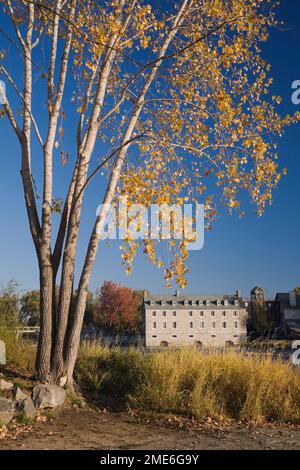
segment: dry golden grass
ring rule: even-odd
[[[100,391],[125,402],[130,406],[144,410],[195,417],[201,421],[210,417],[217,420],[224,419],[289,422],[300,423],[300,370],[280,359],[273,361],[271,355],[246,355],[241,351],[233,350],[201,352],[195,349],[170,350],[154,352],[145,352],[144,350],[101,347],[95,343],[84,343],[81,349],[76,370],[76,377],[81,384]]]
[[[15,329],[6,327],[4,324],[0,325],[0,338],[5,342],[6,346],[6,352],[7,364],[9,367],[17,370],[21,373],[26,372],[33,373],[34,371],[35,364],[36,346],[33,344],[18,337]]]

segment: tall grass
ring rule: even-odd
[[[8,366],[16,369],[22,372],[32,372],[34,368],[35,358],[35,347],[31,344],[22,340],[17,334],[18,318],[18,298],[17,285],[15,281],[10,281],[5,288],[0,287],[0,340],[4,341],[6,346],[6,357]]]
[[[246,355],[242,352],[227,350],[223,352],[212,351],[205,353],[195,349],[169,350],[157,352],[146,352],[142,350],[100,347],[95,343],[84,343],[81,349],[76,369],[76,376],[80,384],[121,401],[132,407],[147,411],[154,411],[162,413],[172,413],[196,418],[202,421],[210,417],[216,419],[224,419],[289,422],[300,423],[300,371],[279,359],[274,361],[270,355]]]
[[[6,355],[7,365],[11,368],[15,369],[22,373],[23,372],[28,372],[32,373],[34,370],[35,362],[36,346],[33,344],[18,337],[15,325],[7,324],[0,321],[0,339],[5,342],[6,348]]]

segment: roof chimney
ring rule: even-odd
[[[241,291],[240,290],[236,290],[236,297],[241,297]]]
[[[179,289],[176,289],[175,292],[175,296],[178,297],[179,297]]]
[[[289,294],[289,303],[291,307],[296,307],[297,302],[296,301],[296,293],[294,291],[290,291]]]

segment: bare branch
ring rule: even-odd
[[[15,17],[13,9],[10,0],[5,0],[7,5],[10,17],[15,31],[17,37],[23,49],[25,49],[25,42],[20,32],[16,20],[15,22]]]
[[[0,82],[0,92],[1,102],[3,103],[4,109],[8,117],[12,127],[16,134],[19,140],[21,140],[22,134],[22,132],[18,125],[10,105],[2,86]]]
[[[18,88],[15,82],[8,72],[3,66],[4,65],[0,64],[0,68],[16,92],[22,101],[25,106],[26,106],[25,100],[23,95]],[[30,114],[31,120],[36,133],[38,139],[42,147],[42,149],[44,145],[43,142],[37,123],[30,110],[28,110]]]

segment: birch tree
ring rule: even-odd
[[[205,202],[207,225],[214,216],[219,202],[242,212],[241,195],[246,192],[259,215],[272,200],[272,193],[282,175],[276,148],[276,136],[281,135],[286,125],[297,121],[299,115],[281,117],[277,109],[281,98],[272,95],[270,68],[262,57],[261,44],[267,40],[270,28],[277,25],[275,14],[276,3],[265,0],[186,0],[164,2],[129,0],[1,0],[1,33],[3,45],[0,64],[1,79],[7,84],[7,94],[1,86],[2,116],[8,120],[20,144],[21,176],[30,231],[35,248],[40,274],[40,332],[36,367],[40,382],[71,383],[75,365],[90,280],[99,244],[99,234],[105,223],[108,207],[116,202],[117,196],[126,195],[130,204],[140,202],[146,205],[190,201]],[[74,273],[84,197],[93,178],[106,179],[106,189],[102,200],[95,193],[95,206],[103,203],[91,231],[78,285],[74,286]],[[163,269],[167,284],[172,280],[184,286],[188,251],[184,241],[171,243],[172,258],[168,264],[159,258],[154,240],[142,240],[147,259]],[[63,166],[73,165],[72,174],[64,195],[57,199],[53,189],[55,180],[54,161],[59,151]],[[128,273],[140,243],[128,237],[124,242],[122,257]],[[66,135],[76,144],[76,155],[70,158],[62,146]],[[39,180],[33,173],[33,160],[43,158],[43,170]],[[57,232],[53,220],[56,211],[61,213]],[[19,61],[22,72],[17,73],[11,60]],[[55,294],[57,284],[59,288],[58,301]],[[32,152],[38,142],[39,152]]]

